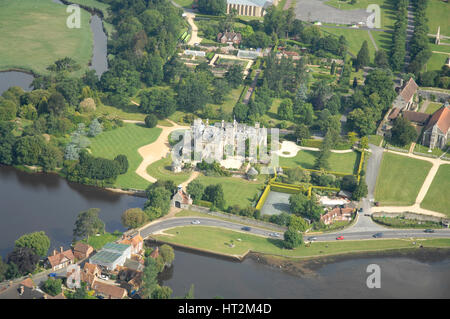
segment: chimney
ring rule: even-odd
[[[53,255],[54,257],[57,253],[57,251],[55,250],[53,250]]]
[[[60,252],[63,253],[64,249],[63,251],[63,246],[60,246]]]

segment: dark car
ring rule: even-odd
[[[251,227],[245,226],[241,228],[241,229],[245,231],[249,231],[252,229],[250,228]]]
[[[317,239],[317,237],[310,237],[306,239],[311,242],[313,241],[316,241]]]
[[[359,208],[358,212],[361,213],[363,212],[363,208]]]
[[[427,233],[433,233],[436,232],[432,229],[425,229],[424,232]]]
[[[379,238],[383,237],[383,233],[379,232],[381,233],[377,233],[372,236],[375,238]]]

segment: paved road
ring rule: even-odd
[[[385,238],[409,238],[413,237],[428,238],[450,238],[450,229],[438,230],[434,233],[429,234],[422,231],[424,230],[395,230],[385,228],[381,227],[378,229],[364,231],[364,230],[355,231],[356,228],[343,230],[344,231],[318,235],[310,235],[318,238],[317,241],[334,241],[338,235],[344,235],[345,239],[351,240],[372,239],[374,234],[381,231],[383,232]],[[155,223],[141,230],[141,236],[145,238],[154,233],[160,232],[166,229],[183,226],[196,226],[191,223],[194,220],[200,220],[200,226],[206,226],[219,227],[266,237],[269,237],[269,235],[272,231],[266,230],[252,226],[250,231],[242,231],[241,229],[244,225],[236,223],[209,218],[191,217],[185,217],[181,218],[174,218]],[[280,234],[280,239],[283,238],[283,234],[279,232],[277,233]],[[309,237],[306,233],[305,240]]]

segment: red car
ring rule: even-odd
[[[344,240],[344,237],[342,235],[338,237],[337,236],[336,240]]]

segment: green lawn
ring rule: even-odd
[[[226,206],[233,205],[238,205],[242,208],[244,208],[251,205],[254,197],[258,192],[262,190],[264,184],[265,176],[260,176],[257,181],[252,182],[241,178],[233,177],[218,177],[206,176],[202,175],[195,179],[202,183],[206,186],[212,184],[221,184],[223,188],[225,201],[226,201]]]
[[[174,0],[174,2],[183,7],[188,8],[192,8],[192,6],[193,0]]]
[[[243,89],[243,85],[240,85],[238,88],[234,89],[233,88],[225,99],[225,101],[221,104],[208,104],[206,105],[211,106],[215,110],[219,110],[220,106],[221,107],[225,113],[232,114],[233,109],[237,102],[241,94]]]
[[[379,135],[369,135],[368,138],[370,144],[375,144],[373,145],[379,146],[381,142],[383,139],[383,137]]]
[[[446,164],[440,166],[438,171],[424,199],[421,204],[421,207],[431,210],[443,213],[450,217],[450,165]]]
[[[329,161],[331,171],[340,172],[351,174],[355,172],[356,161],[359,155],[355,152],[350,152],[348,153],[331,153]],[[295,157],[288,158],[279,156],[280,166],[293,167],[300,165],[304,168],[309,169],[313,169],[316,157],[318,153],[317,151],[302,150],[297,153]]]
[[[440,26],[440,31],[442,35],[450,36],[450,23],[449,16],[450,4],[446,3],[441,0],[430,0],[427,9],[426,15],[428,19],[429,33],[436,34],[439,26]]]
[[[378,49],[383,49],[388,52],[389,52],[392,42],[392,38],[390,33],[381,31],[371,31],[371,33],[378,47]]]
[[[147,170],[148,174],[157,179],[158,181],[159,179],[166,180],[170,180],[174,181],[177,186],[182,183],[188,179],[191,173],[187,172],[173,173],[171,170],[171,165],[172,161],[170,157],[168,157],[155,162],[149,166],[148,166]]]
[[[114,233],[114,234],[106,232],[106,233],[99,236],[90,236],[88,240],[84,239],[80,242],[86,243],[92,246],[95,250],[99,251],[106,243],[115,241],[120,238],[121,234],[118,234]]]
[[[283,249],[283,242],[279,239],[266,238],[249,234],[225,229],[200,226],[185,226],[164,231],[169,235],[152,235],[158,239],[170,243],[179,244],[212,252],[239,256],[244,254],[249,250],[262,253],[292,257],[305,257],[337,254],[366,251],[373,251],[394,249],[411,248],[417,247],[419,243],[413,244],[416,240],[407,239],[399,240],[393,239],[346,241],[320,242],[316,242],[308,247],[303,245],[292,250],[288,249]],[[432,239],[430,240],[421,240],[420,243],[425,247],[450,247],[450,239]],[[230,247],[230,243],[234,244],[234,247]]]
[[[432,152],[428,152],[430,147],[419,144],[416,144],[414,150],[414,152],[417,152],[425,154],[429,154],[437,156],[441,156],[444,152],[442,149],[436,148],[432,149]]]
[[[128,173],[118,176],[115,187],[126,188],[145,189],[149,184],[149,182],[137,175],[135,171],[141,162],[142,158],[137,151],[139,147],[152,143],[157,139],[161,132],[161,128],[154,128],[150,129],[138,124],[125,124],[124,127],[102,133],[94,138],[92,138],[90,148],[93,155],[111,159],[120,154],[123,154],[127,156],[129,163]]]
[[[431,57],[428,61],[426,65],[426,71],[441,70],[444,65],[445,65],[447,58],[449,58],[450,56],[449,54],[433,53],[432,53]]]
[[[392,28],[394,24],[395,13],[393,10],[393,0],[357,0],[355,4],[350,4],[350,1],[330,0],[325,3],[327,4],[343,10],[348,10],[365,9],[371,4],[376,4],[380,6],[381,12],[381,28],[388,29]]]
[[[48,73],[46,68],[56,60],[68,56],[74,59],[82,66],[81,70],[77,71],[76,75],[82,74],[88,68],[88,64],[91,58],[93,46],[93,38],[89,23],[90,15],[86,10],[81,10],[81,28],[69,29],[66,25],[66,21],[69,15],[66,11],[66,6],[54,3],[50,0],[22,0],[18,1],[0,1],[0,70],[16,68],[32,71],[41,74]]]
[[[377,179],[375,193],[375,200],[386,206],[406,206],[414,204],[421,187],[432,165],[432,164],[426,161],[415,159],[400,155],[384,152],[379,174]]]
[[[429,114],[433,114],[442,107],[443,104],[439,102],[430,102],[428,105],[426,111],[425,109],[425,113]]]
[[[362,45],[365,40],[368,42],[369,51],[370,55],[370,60],[373,61],[375,53],[375,48],[370,38],[367,30],[353,29],[346,29],[328,28],[322,27],[320,30],[326,34],[333,34],[339,37],[339,36],[343,35],[346,39],[348,43],[349,52],[350,52],[356,56],[361,48]]]

